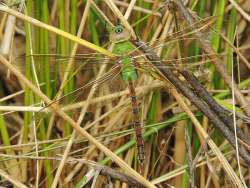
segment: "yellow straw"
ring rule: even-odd
[[[64,37],[68,39],[86,47],[102,54],[112,58],[116,57],[109,51],[103,48],[93,44],[87,41],[73,35],[67,32],[61,30],[57,28],[50,25],[44,23],[33,18],[23,14],[8,7],[3,5],[0,5],[0,11],[3,11],[16,17],[20,19],[28,22],[34,25],[48,30]]]

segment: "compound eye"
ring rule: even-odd
[[[120,27],[119,27],[115,29],[115,31],[118,35],[119,34],[124,30]]]

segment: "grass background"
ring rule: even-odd
[[[2,66],[0,86],[1,105],[10,106],[8,110],[2,109],[0,117],[1,153],[6,154],[1,156],[0,169],[9,174],[12,181],[1,178],[1,185],[6,186],[16,181],[30,187],[52,187],[57,185],[61,187],[76,187],[89,169],[87,165],[78,164],[74,165],[65,162],[58,176],[59,162],[55,157],[69,156],[73,159],[86,158],[119,169],[116,165],[106,158],[104,154],[85,139],[76,133],[71,126],[53,113],[35,112],[45,104],[29,87]],[[187,144],[185,144],[185,129],[190,137],[188,147],[192,154],[192,158],[200,157],[196,167],[193,171],[195,176],[193,181],[197,187],[229,187],[233,184],[215,155],[210,149],[203,146],[192,123],[169,93],[169,88],[153,78],[149,73],[139,73],[140,77],[137,83],[137,92],[140,104],[146,142],[146,151],[147,155],[144,178],[157,182],[159,186],[165,187],[169,184],[176,187],[188,187],[190,176],[188,168]],[[41,25],[37,27],[27,21],[17,20],[12,25],[8,21],[9,17],[7,13],[1,12],[0,38],[2,42],[2,46],[6,44],[6,32],[8,27],[15,26],[13,36],[9,41],[9,51],[5,54],[14,65],[23,72],[27,78],[51,99],[59,98],[66,95],[108,71],[110,67],[108,63],[101,63],[110,57],[97,53],[94,58],[88,60],[79,56],[72,58],[77,54],[89,54],[95,52],[74,42],[70,37],[66,38],[55,34]],[[185,62],[200,64],[191,70],[197,73],[201,81],[221,105],[233,109],[231,96],[226,85],[207,58],[189,27],[180,17],[169,12],[159,11],[162,1],[149,1],[137,0],[130,13],[127,9],[129,1],[113,1],[119,9],[128,19],[129,26],[133,28],[138,37],[152,46],[157,54],[166,60],[166,66],[177,66],[178,58],[182,52]],[[133,169],[137,169],[136,153],[131,124],[131,112],[128,94],[119,77],[108,81],[100,86],[88,87],[79,94],[70,95],[60,100],[61,106],[68,110],[67,114],[80,123],[81,127],[89,127],[87,131],[111,150],[115,152],[130,165]],[[235,51],[221,36],[225,36],[243,55],[249,61],[249,21],[227,0],[213,1],[200,1],[189,1],[187,5],[192,12],[193,16],[199,18],[199,27],[206,27],[201,31],[206,33],[215,51],[225,64],[230,74],[233,69],[238,85],[249,98],[249,71]],[[106,1],[95,1],[99,11],[91,1],[65,0],[50,1],[28,0],[25,4],[24,13],[40,21],[84,39],[98,46],[108,49],[110,45],[108,35],[108,31],[111,25],[108,20],[115,25],[120,15],[109,7]],[[225,156],[238,176],[239,172],[234,151],[218,131],[214,130],[208,119],[197,112],[191,104],[189,108],[195,112],[204,130],[209,134]],[[241,167],[241,172],[247,185],[250,187],[249,170],[242,160]],[[99,176],[95,183],[95,187],[102,187],[108,184],[108,178]],[[239,7],[243,10],[248,11],[250,6],[248,1],[239,1]],[[180,34],[170,35],[178,29],[186,31],[184,40],[180,41]],[[115,187],[126,187],[121,182],[112,181]],[[245,133],[249,131],[243,120],[241,125]],[[50,55],[34,56],[30,54],[60,54],[60,56]],[[15,106],[23,107],[18,110],[14,110]],[[35,160],[42,156],[44,160]],[[209,22],[201,19],[208,18]],[[82,119],[77,118],[81,115]]]

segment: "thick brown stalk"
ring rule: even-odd
[[[202,86],[194,75],[188,71],[182,70],[184,71],[180,71],[181,73],[188,82],[194,89],[196,94],[204,100],[214,112],[218,113],[217,114],[220,118],[229,128],[233,133],[234,129],[234,125],[233,118],[232,114],[224,108],[218,104],[203,86]],[[239,127],[236,127],[237,135],[239,138],[247,144],[250,145],[250,140]]]
[[[172,72],[172,71],[165,67],[158,56],[141,41],[133,41],[134,44],[141,50],[145,53],[147,58],[151,61],[154,62],[153,65],[163,76],[175,86],[177,90],[185,96],[200,110],[206,115],[214,126],[219,129],[224,136],[235,149],[236,147],[234,134],[221,119],[216,112],[214,112],[206,102],[201,99],[184,83],[179,80]],[[241,145],[239,145],[239,151],[240,155],[245,161],[249,166],[250,164],[250,155],[248,151]]]
[[[234,90],[235,96],[237,100],[246,114],[246,115],[250,117],[250,107],[249,102],[245,99],[237,85],[230,75],[228,73],[225,66],[223,61],[216,55],[212,47],[210,42],[207,38],[207,34],[205,34],[197,30],[195,26],[195,19],[182,2],[181,0],[174,0],[176,1],[171,0],[167,0],[167,4],[169,8],[172,11],[178,11],[178,12],[182,17],[190,26],[195,31],[194,33],[198,39],[204,52],[205,52],[211,61],[214,65],[217,71],[221,76],[225,82],[229,87],[232,90]]]

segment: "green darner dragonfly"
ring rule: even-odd
[[[137,49],[133,44],[129,42],[130,37],[130,33],[122,25],[118,25],[111,30],[110,37],[110,41],[114,44],[113,49],[113,53],[117,56],[117,60],[112,62],[107,61],[109,58],[104,58],[99,55],[101,54],[87,54],[79,55],[72,57],[54,54],[47,55],[39,54],[35,54],[31,57],[39,61],[43,58],[47,56],[54,59],[55,63],[62,64],[73,58],[75,62],[81,62],[74,74],[80,70],[88,70],[93,68],[104,64],[111,65],[111,67],[109,71],[99,78],[84,85],[73,91],[66,94],[61,98],[54,102],[60,102],[64,101],[67,103],[72,103],[72,98],[75,102],[80,94],[82,96],[83,91],[89,87],[95,84],[101,85],[107,81],[116,79],[118,75],[121,75],[122,80],[128,87],[131,102],[132,110],[132,118],[133,124],[135,131],[137,150],[138,159],[139,163],[139,171],[143,173],[145,157],[144,145],[144,141],[142,135],[142,126],[140,114],[139,105],[135,91],[135,87],[138,77],[138,73],[141,72],[152,76],[160,80],[160,75],[155,71],[151,65],[152,62],[148,63],[144,58],[143,60],[143,55],[136,53]],[[195,68],[198,64],[199,66],[203,63],[206,63],[203,56],[196,56],[194,57],[189,57],[185,59],[167,60],[165,61],[166,67],[170,67],[173,71],[178,69],[184,61],[191,61],[196,58],[196,60],[193,64],[187,65],[188,64],[183,65],[186,69],[190,69]],[[188,34],[183,35],[182,33],[176,33],[171,36],[173,44],[181,36],[187,40],[193,39],[188,37]],[[167,44],[161,43],[159,45],[155,45],[153,49],[156,49]],[[197,60],[197,59],[201,61],[201,63],[197,63]],[[166,64],[170,62],[173,64]],[[82,62],[86,61],[86,63]]]
[[[137,150],[138,154],[138,158],[140,166],[140,173],[143,174],[143,164],[145,159],[144,142],[142,135],[142,127],[140,123],[140,117],[138,104],[134,86],[134,83],[137,79],[137,73],[135,68],[130,58],[125,54],[128,54],[132,52],[135,48],[129,40],[130,38],[130,32],[120,25],[117,25],[113,30],[110,35],[110,41],[114,44],[114,48],[113,53],[116,55],[123,56],[120,62],[122,65],[122,77],[124,81],[128,84],[129,91],[131,100],[133,117],[133,125],[135,130],[136,140]]]
[[[118,57],[116,62],[107,62],[108,58],[104,58],[98,54],[80,54],[76,56],[72,57],[66,56],[55,54],[44,55],[40,54],[32,55],[33,58],[37,59],[47,57],[51,58],[60,65],[67,62],[72,58],[74,59],[74,62],[78,62],[81,64],[77,68],[74,74],[80,70],[85,70],[92,69],[99,66],[104,64],[111,65],[110,70],[97,80],[91,81],[75,90],[66,94],[60,99],[55,102],[64,101],[70,101],[65,98],[71,98],[71,103],[73,98],[73,100],[77,100],[78,96],[82,94],[85,89],[94,84],[98,83],[99,85],[106,82],[108,80],[114,80],[114,78],[121,74],[123,79],[128,87],[130,95],[132,107],[132,114],[133,124],[135,128],[135,132],[137,144],[139,164],[143,170],[143,164],[145,159],[144,142],[142,136],[142,128],[139,107],[135,91],[135,87],[137,79],[138,73],[142,72],[150,75],[159,79],[161,77],[154,70],[151,65],[152,62],[148,63],[143,59],[143,55],[137,54],[137,48],[132,45],[129,41],[130,37],[130,33],[122,26],[118,24],[111,32],[110,37],[110,41],[114,43],[113,52]],[[173,69],[173,70],[177,69],[183,65],[186,69],[195,69],[199,65],[203,63],[207,63],[204,57],[206,56],[200,56],[190,57],[183,59],[175,59],[165,60],[165,66]],[[171,42],[157,41],[152,48],[156,49],[166,45],[171,45],[171,43],[175,43],[181,36],[188,41],[190,41],[195,38],[191,37],[192,33],[189,28],[185,28],[182,33],[175,33],[166,38]],[[204,22],[208,22],[212,20],[203,20],[196,24],[201,26],[201,28],[204,27]],[[186,61],[196,61],[192,64],[188,65],[182,63]],[[188,32],[184,32],[185,29]]]

